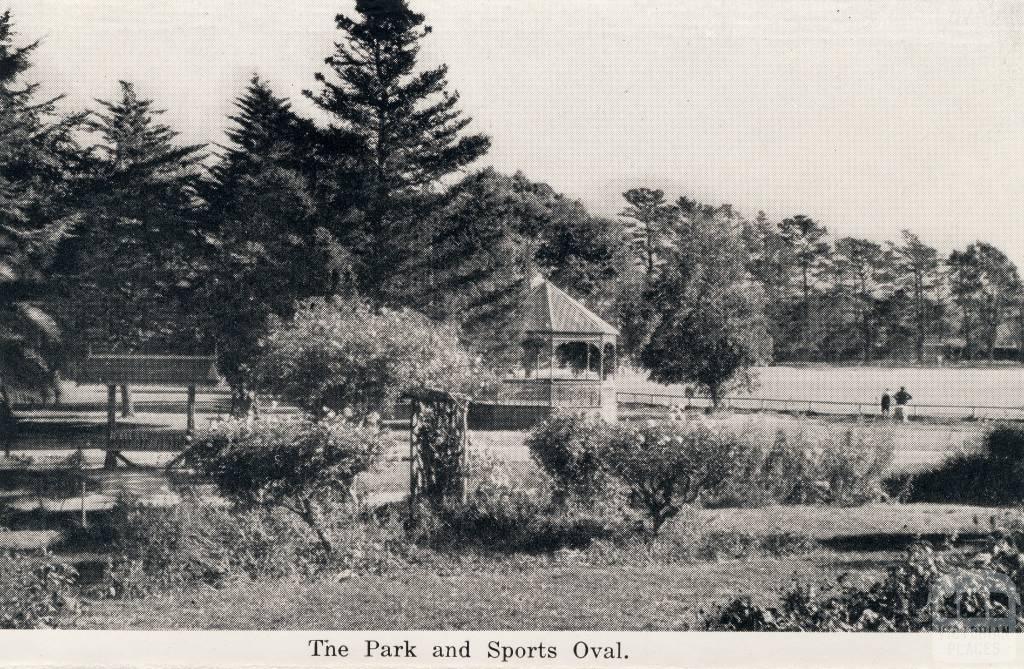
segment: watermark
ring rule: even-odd
[[[944,633],[934,636],[933,655],[939,661],[958,664],[983,664],[988,666],[1013,663],[1016,658],[1017,637],[1017,613],[1021,606],[1020,594],[1011,579],[1005,574],[984,569],[970,570],[963,569],[941,576],[930,589],[928,605],[931,615],[933,631]]]

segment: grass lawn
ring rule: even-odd
[[[698,624],[703,614],[732,597],[745,595],[768,602],[796,580],[822,586],[846,572],[853,583],[875,581],[918,534],[933,538],[957,532],[967,542],[987,527],[989,517],[1021,512],[976,507],[922,504],[902,505],[879,504],[849,509],[814,507],[776,507],[707,511],[716,528],[768,533],[782,531],[809,534],[821,543],[809,554],[786,558],[765,557],[684,564],[627,565],[594,567],[577,563],[572,550],[544,556],[510,555],[454,560],[441,556],[427,564],[391,573],[353,576],[340,581],[236,583],[218,590],[207,587],[139,601],[104,601],[95,603],[84,616],[66,622],[74,627],[112,629],[443,629],[662,630],[685,629]]]

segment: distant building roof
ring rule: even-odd
[[[79,383],[189,386],[194,385],[216,385],[221,380],[216,368],[216,359],[210,356],[126,354],[91,354],[73,370],[73,379]]]
[[[595,334],[618,336],[619,331],[546,279],[540,277],[531,282],[531,289],[526,302],[526,314],[524,330],[528,332],[572,334]]]

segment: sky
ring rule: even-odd
[[[711,204],[728,202],[752,218],[760,209],[776,219],[802,212],[824,223],[833,234],[895,240],[906,227],[943,251],[980,239],[994,243],[1024,266],[1024,0],[827,2],[819,0],[742,1],[608,0],[410,0],[433,27],[420,55],[424,65],[449,64],[449,78],[476,130],[491,135],[493,148],[477,165],[526,174],[588,204],[594,211],[612,216],[621,209],[621,192],[636,185],[662,189],[673,199],[683,194]],[[69,108],[95,107],[94,98],[116,98],[119,78],[135,82],[139,91],[168,110],[163,119],[189,142],[221,142],[233,101],[256,71],[301,112],[314,114],[301,90],[312,88],[335,39],[334,15],[352,10],[353,0],[8,0],[21,37],[42,39],[32,75],[50,93],[65,93]]]

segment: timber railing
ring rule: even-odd
[[[852,416],[876,416],[881,414],[876,401],[863,402],[849,401],[735,396],[722,398],[721,403],[722,408],[744,411],[770,411],[782,413],[807,413]],[[1024,406],[909,404],[904,408],[909,417],[1024,420]],[[711,405],[710,397],[642,392],[616,392],[619,405],[627,404],[660,407],[707,408]]]

